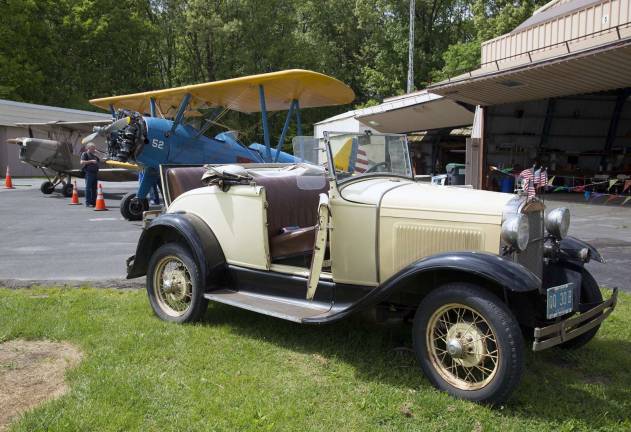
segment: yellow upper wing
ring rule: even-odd
[[[185,93],[190,93],[192,98],[186,115],[194,115],[198,109],[220,107],[246,113],[259,112],[259,84],[264,86],[267,111],[279,111],[288,110],[293,99],[298,99],[301,108],[340,105],[352,102],[355,97],[354,92],[348,86],[336,79],[316,72],[305,70],[288,70],[225,80],[141,93],[89,100],[94,105],[108,110],[111,104],[117,109],[124,108],[143,113],[149,113],[150,98],[154,98],[161,113],[165,116],[174,116]]]

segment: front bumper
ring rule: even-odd
[[[614,288],[613,292],[610,298],[597,306],[583,313],[571,317],[567,319],[545,327],[538,327],[534,329],[534,341],[532,347],[533,351],[540,351],[557,345],[572,339],[590,330],[598,325],[608,317],[614,309],[617,303],[618,289]]]

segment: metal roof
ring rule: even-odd
[[[361,114],[356,112],[355,118],[362,122],[383,133],[406,133],[427,130],[458,127],[473,124],[473,112],[461,105],[449,99],[425,91],[404,99],[400,99],[362,110]]]
[[[631,86],[631,38],[616,42],[539,61],[487,72],[478,70],[452,80],[439,83],[430,87],[430,91],[456,100],[472,104],[489,105],[541,99],[617,89]]]
[[[552,5],[545,9],[541,8],[539,12],[534,14],[529,18],[513,30],[511,33],[515,33],[557,18],[561,16],[567,15],[575,11],[586,8],[593,4],[601,3],[602,0],[574,0],[564,3]]]
[[[473,112],[453,101],[436,94],[431,93],[426,90],[411,93],[385,99],[383,103],[378,105],[347,112],[324,120],[315,125],[322,125],[353,118],[375,130],[382,133],[405,133],[444,128],[470,125],[473,120]]]
[[[107,114],[41,105],[18,102],[0,99],[0,126],[14,126],[21,123],[44,123],[56,121],[75,122],[88,121],[111,120],[111,115]]]

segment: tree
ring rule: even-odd
[[[531,16],[535,10],[545,4],[547,0],[530,0],[522,1],[500,0],[473,0],[465,9],[472,18],[468,21],[472,24],[469,34],[464,36],[463,40],[448,47],[442,56],[444,63],[443,67],[434,71],[433,76],[434,80],[442,80],[479,67],[481,44],[485,41],[509,32]]]

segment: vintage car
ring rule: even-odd
[[[162,166],[161,171],[163,189],[168,206],[165,212],[148,223],[140,238],[135,256],[128,259],[128,278],[147,276],[148,299],[156,315],[164,320],[182,323],[202,319],[209,300],[304,324],[328,324],[362,311],[381,320],[394,319],[412,323],[413,345],[420,367],[434,386],[460,398],[493,404],[503,403],[518,385],[524,366],[524,339],[531,341],[534,352],[552,347],[577,348],[591,340],[616,304],[617,290],[605,302],[596,282],[583,265],[590,260],[604,261],[591,245],[567,235],[571,216],[565,207],[546,212],[542,201],[524,196],[415,182],[404,135],[327,134],[324,140],[296,138],[294,153],[302,162],[294,164],[231,165],[198,167]]]

